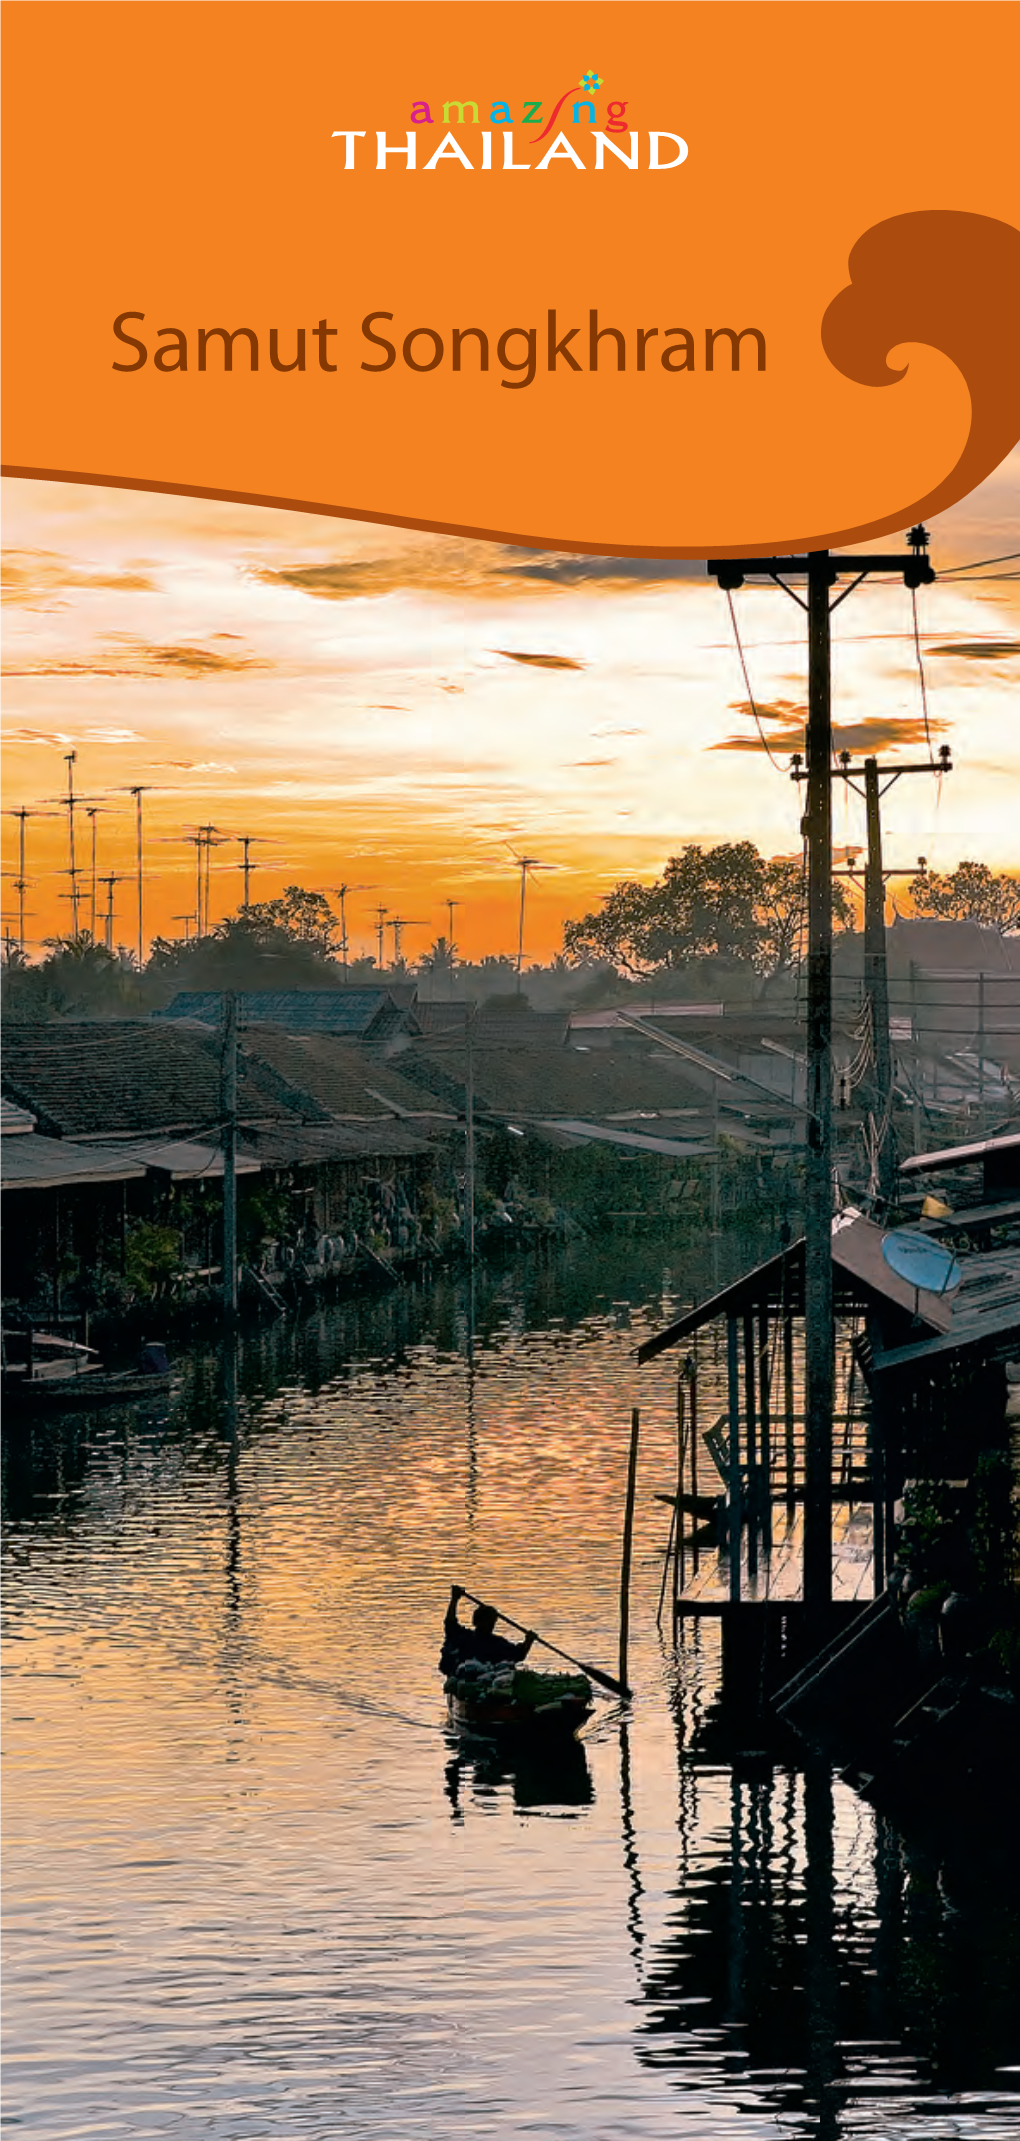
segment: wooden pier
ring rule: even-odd
[[[752,1558],[746,1534],[742,1540],[739,1596],[732,1597],[729,1555],[717,1549],[700,1549],[696,1572],[692,1567],[674,1605],[677,1618],[722,1614],[747,1606],[803,1603],[803,1506],[774,1509],[771,1550],[758,1553],[756,1570],[748,1566]],[[871,1508],[859,1503],[840,1501],[833,1504],[833,1602],[839,1605],[866,1604],[874,1594]]]

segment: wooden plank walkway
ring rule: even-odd
[[[800,1504],[791,1515],[783,1505],[774,1507],[772,1551],[767,1556],[760,1541],[757,1575],[748,1574],[746,1533],[743,1541],[740,1604],[798,1602],[802,1597],[803,1543],[804,1519]],[[867,1602],[873,1596],[872,1515],[870,1507],[848,1502],[834,1502],[832,1518],[833,1542],[833,1599],[839,1603]],[[697,1574],[691,1573],[691,1549],[687,1546],[687,1579],[678,1601],[679,1615],[713,1614],[729,1608],[729,1557],[714,1548],[700,1550]]]

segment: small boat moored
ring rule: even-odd
[[[133,1367],[104,1369],[91,1346],[55,1334],[33,1330],[3,1331],[2,1389],[5,1405],[16,1413],[92,1407],[154,1397],[170,1388],[170,1368],[162,1344],[146,1344]]]

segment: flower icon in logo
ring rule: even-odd
[[[602,85],[602,80],[596,70],[588,70],[582,76],[580,87],[586,92],[590,93],[598,91]]]

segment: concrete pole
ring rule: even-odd
[[[224,1026],[221,1081],[223,1177],[223,1225],[222,1302],[224,1317],[230,1321],[236,1316],[238,1299],[236,1153],[237,1129],[237,996],[231,991],[224,996]]]
[[[878,761],[873,756],[864,760],[868,853],[865,883],[864,947],[865,981],[870,1006],[874,1054],[875,1125],[880,1142],[877,1162],[879,1195],[888,1202],[893,1192],[896,1178],[896,1147],[892,1124],[893,1072],[889,1025],[889,1002],[885,918],[885,906]]]
[[[466,1024],[465,1159],[465,1232],[469,1261],[473,1267],[475,1257],[475,1132],[474,1109],[474,1070],[471,1019],[469,1014]]]
[[[809,701],[807,735],[808,956],[807,995],[808,1116],[805,1175],[805,1413],[804,1600],[810,1612],[826,1615],[832,1600],[832,1420],[834,1400],[834,1331],[831,1232],[832,1208],[832,951],[831,656],[829,592],[836,573],[826,550],[808,554]]]

